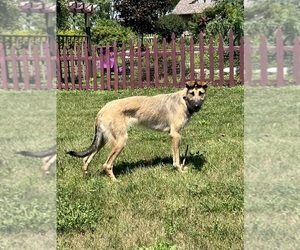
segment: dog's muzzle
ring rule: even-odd
[[[201,108],[202,104],[201,102],[197,102],[192,104],[192,109],[193,107],[194,112],[198,112]]]
[[[195,112],[197,112],[201,109],[202,103],[201,101],[193,101],[189,100],[186,98],[184,98],[188,109],[188,111],[191,115],[192,114]]]

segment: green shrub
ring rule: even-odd
[[[170,43],[172,34],[173,32],[176,36],[180,36],[183,32],[185,29],[185,24],[183,20],[180,16],[172,14],[168,15],[165,15],[160,17],[158,21],[158,33],[162,38],[166,38],[166,41]]]
[[[115,41],[119,44],[123,43],[128,44],[130,38],[134,39],[135,37],[134,33],[128,28],[126,28],[122,26],[117,22],[113,20],[105,19],[98,21],[97,22],[91,29],[92,43],[96,45],[103,45],[101,46],[109,45],[113,45],[114,40]]]

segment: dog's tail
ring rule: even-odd
[[[21,154],[19,155],[34,157],[38,158],[42,158],[56,154],[56,145],[54,145],[54,146],[46,150],[37,152],[27,151],[19,151],[15,153],[17,154]]]
[[[72,156],[78,157],[82,158],[87,156],[94,152],[96,152],[99,148],[100,145],[103,138],[102,137],[102,132],[100,126],[95,125],[95,129],[93,142],[92,143],[90,147],[85,150],[81,152],[69,151],[66,153]]]

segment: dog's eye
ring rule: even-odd
[[[189,92],[189,94],[193,96],[194,96],[195,92],[194,94],[194,91]]]

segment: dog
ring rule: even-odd
[[[140,125],[154,130],[168,132],[172,140],[173,166],[181,173],[184,169],[184,165],[180,163],[180,157],[179,146],[181,137],[180,132],[187,124],[192,114],[199,111],[205,98],[206,91],[208,84],[205,82],[194,80],[196,81],[187,81],[185,88],[174,93],[168,94],[161,94],[154,96],[136,96],[115,100],[108,103],[99,111],[96,117],[95,126],[94,138],[91,146],[82,152],[68,151],[67,154],[77,157],[83,158],[83,172],[87,173],[89,164],[94,156],[102,147],[108,143],[111,145],[111,150],[107,159],[103,166],[105,171],[114,182],[116,179],[113,172],[113,163],[125,146],[128,137],[127,130],[130,125]]]
[[[48,174],[49,174],[49,170],[50,168],[56,161],[57,156],[56,151],[56,145],[54,145],[54,146],[50,148],[43,151],[36,152],[28,151],[19,151],[15,153],[20,155],[38,158],[42,158],[42,167],[43,175]]]

